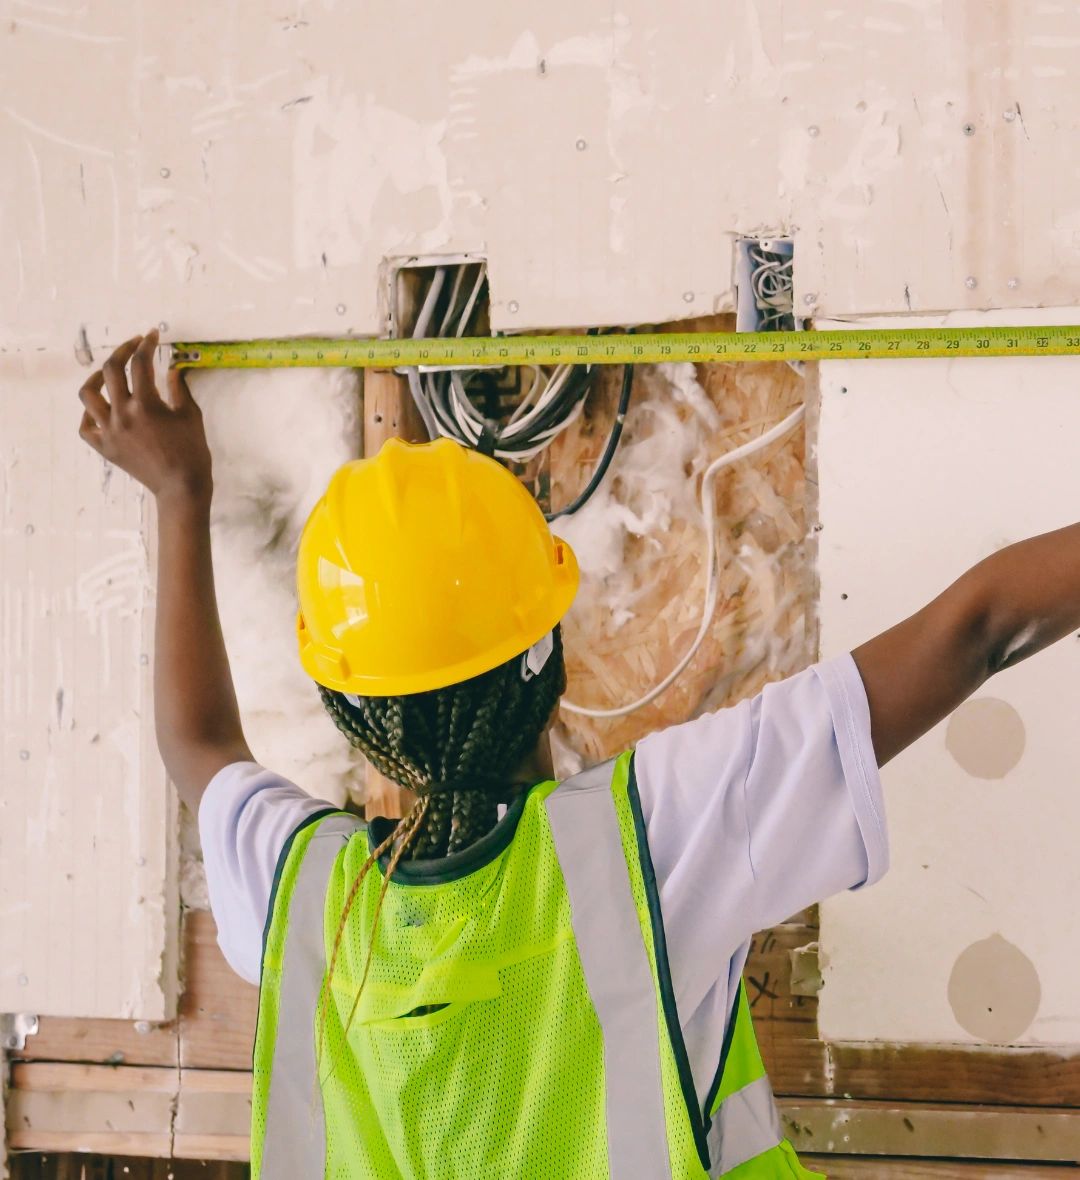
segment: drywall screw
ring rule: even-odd
[[[684,302],[688,303],[692,303],[694,300],[694,291],[685,291],[682,297]]]
[[[136,862],[138,867],[145,867],[147,861],[145,856],[138,857]]]
[[[1009,108],[1003,112],[1003,117],[1006,122],[1011,122],[1015,121],[1017,114],[1015,108]]]
[[[151,1026],[150,1022],[143,1020],[134,1022],[134,1029],[137,1034],[148,1034],[151,1030]]]
[[[976,276],[968,276],[965,280],[965,285],[970,291],[976,288],[978,284]]]
[[[171,175],[171,171],[168,167],[164,167],[160,169],[160,174],[162,178],[168,179]]]
[[[163,321],[158,324],[158,330],[161,332],[166,332],[168,329],[168,323]]]
[[[816,138],[820,133],[820,128],[816,125],[810,125],[807,130],[809,137]]]
[[[512,300],[508,304],[508,311],[513,314],[518,312],[519,308],[518,301]]]
[[[24,987],[28,985],[29,981],[28,976],[24,973],[20,973],[17,978],[18,985]]]
[[[32,536],[35,531],[34,524],[27,524],[24,531],[27,536]]]
[[[975,135],[976,131],[975,125],[971,123],[965,123],[962,129],[964,135],[970,137]]]
[[[1014,290],[1020,286],[1019,279],[1015,277],[1012,277],[1007,280],[1007,286],[1010,290]]]
[[[149,657],[147,653],[142,653],[139,658],[139,662],[141,666],[147,666],[149,663]]]
[[[345,304],[339,303],[336,307],[336,312],[340,315],[344,315],[347,309]]]
[[[585,151],[587,147],[587,141],[583,138],[579,138],[576,142],[576,147],[578,151]]]
[[[30,757],[30,752],[26,749],[22,749],[19,753],[20,760],[24,761],[28,761]]]
[[[807,293],[804,297],[804,303],[808,306],[813,305],[816,301],[816,293]]]

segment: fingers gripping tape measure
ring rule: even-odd
[[[579,365],[681,362],[748,362],[1070,355],[1080,353],[1079,326],[884,328],[861,330],[746,333],[673,333],[378,339],[297,338],[211,343],[177,343],[172,346],[172,362],[180,368],[330,367],[382,368],[473,368],[524,365]]]

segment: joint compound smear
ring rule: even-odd
[[[989,1043],[1005,1045],[1018,1041],[1029,1029],[1038,1012],[1041,999],[1041,984],[1034,964],[1019,948],[997,933],[967,947],[955,961],[948,983],[948,1000],[958,1024],[972,1036]]]
[[[946,734],[946,746],[959,765],[974,777],[991,780],[1003,778],[1016,767],[1025,751],[1026,737],[1023,720],[1013,706],[998,698],[984,697],[965,702],[953,714],[948,723]]]
[[[360,790],[359,758],[331,722],[312,683],[300,666],[296,648],[295,554],[300,532],[307,516],[337,466],[359,455],[361,429],[359,379],[353,370],[207,371],[188,374],[192,391],[202,408],[213,457],[215,488],[212,518],[212,537],[217,597],[245,732],[256,760],[319,796],[341,805],[349,787]]]

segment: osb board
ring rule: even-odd
[[[151,507],[144,492],[121,473],[111,470],[76,437],[82,411],[75,396],[85,374],[70,360],[47,353],[0,356],[0,647],[4,659],[0,703],[0,1011],[160,1020],[173,1015],[176,988],[175,805],[153,740],[150,657],[153,621]]]
[[[657,321],[691,310],[731,309],[731,238],[741,232],[794,232],[799,304],[830,314],[1063,302],[1080,276],[1074,238],[1080,181],[1060,163],[1080,120],[1072,58],[1080,23],[1074,7],[931,0],[918,4],[844,0],[828,6],[750,0],[734,11],[705,0],[680,0],[663,6],[628,0],[616,11],[599,0],[555,0],[541,7],[472,5],[427,13],[423,38],[394,4],[316,6],[297,13],[251,0],[235,3],[225,23],[211,0],[144,10],[130,0],[107,5],[14,6],[3,22],[0,69],[7,81],[0,144],[4,160],[0,316],[4,344],[68,346],[84,321],[94,344],[119,340],[148,317],[165,319],[176,338],[379,330],[376,277],[383,258],[419,253],[485,252],[491,261],[494,327]]]
[[[1072,637],[988,681],[968,703],[885,768],[884,781],[892,848],[892,869],[871,890],[827,900],[821,911],[826,984],[821,1005],[821,1033],[828,1040],[1017,1044],[1052,1047],[1080,1045],[1080,998],[1076,985],[1074,900],[1080,893],[1080,868],[1073,836],[1080,823],[1080,800],[1067,769],[1080,762],[1080,737],[1073,705],[1080,645]],[[1075,439],[1080,430],[1075,358],[829,363],[823,365],[819,446],[822,655],[841,653],[917,611],[972,565],[1010,543],[1072,523],[1076,520]],[[948,317],[951,323],[1076,323],[1080,313],[1075,309]],[[893,325],[916,326],[928,320],[893,320]]]
[[[569,700],[591,708],[614,708],[641,698],[679,662],[699,629],[705,593],[704,532],[697,489],[704,469],[714,459],[765,432],[813,393],[812,383],[783,364],[746,365],[638,366],[620,449],[599,491],[574,517],[555,520],[552,529],[575,545],[584,572],[578,598],[563,625]],[[560,713],[571,743],[589,763],[629,748],[646,734],[756,693],[765,683],[795,673],[813,661],[812,573],[807,531],[804,428],[800,425],[786,438],[721,473],[716,483],[718,603],[706,640],[680,678],[657,701],[619,719],[601,720]],[[620,370],[603,372],[581,418],[550,449],[550,502],[554,509],[571,502],[592,475],[611,428],[623,375]],[[684,330],[734,330],[732,316],[680,322]]]

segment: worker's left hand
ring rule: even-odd
[[[155,384],[153,359],[159,333],[154,329],[144,336],[132,338],[113,352],[102,368],[91,375],[78,393],[85,410],[78,433],[93,449],[143,484],[158,498],[175,494],[209,500],[212,490],[211,459],[199,407],[194,400],[179,369],[168,370],[168,400],[162,398]],[[131,361],[131,382],[130,389],[125,368]]]

